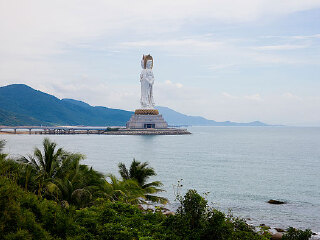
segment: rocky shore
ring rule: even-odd
[[[263,231],[263,230],[271,235],[271,240],[281,240],[283,236],[286,232],[286,230],[284,229],[279,228],[275,227],[269,227],[263,224],[262,224],[258,227],[256,227],[256,231],[259,232]],[[311,237],[310,240],[320,240],[320,236],[319,233],[317,233],[313,232]]]

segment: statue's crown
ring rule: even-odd
[[[153,68],[153,57],[149,54],[147,55],[143,55],[143,58],[142,59],[144,63],[143,66],[145,70],[146,68],[146,64],[148,60],[151,60],[152,61],[152,65],[151,68]]]

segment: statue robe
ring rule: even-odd
[[[141,100],[140,98],[141,107],[145,109],[153,109],[155,104],[154,103],[153,96],[153,92],[154,76],[152,70],[153,69],[143,69],[140,76],[141,88]]]

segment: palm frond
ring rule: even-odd
[[[164,204],[168,203],[168,199],[165,199],[167,198],[151,195],[146,195],[146,199],[150,201],[159,203]]]
[[[0,140],[0,152],[1,154],[5,146],[6,141],[4,140]]]
[[[123,179],[129,179],[130,177],[129,173],[125,165],[126,164],[124,164],[120,162],[118,165],[119,171],[120,174]]]
[[[134,180],[139,185],[140,191],[141,189],[144,191],[143,195],[154,194],[163,191],[162,189],[158,188],[159,187],[163,186],[163,184],[159,181],[154,181],[150,183],[146,183],[150,177],[157,175],[156,174],[155,170],[151,167],[150,167],[148,162],[144,162],[142,163],[134,159],[133,160],[128,171],[124,163],[119,163],[118,168],[119,166],[119,172],[122,178],[124,183],[129,180]],[[134,194],[135,189],[131,186],[131,192]],[[137,188],[137,194],[141,194]]]
[[[34,153],[34,162],[37,162],[37,165],[44,170],[45,170],[46,167],[45,164],[43,156],[41,150],[37,148],[35,148]]]
[[[155,182],[148,183],[144,185],[143,184],[143,188],[154,187],[159,187],[163,186],[162,182],[160,181],[153,181]]]

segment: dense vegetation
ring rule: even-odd
[[[33,155],[16,160],[9,159],[3,152],[4,142],[0,140],[0,238],[7,239],[121,239],[138,239],[142,240],[163,239],[181,240],[186,239],[195,240],[210,239],[214,240],[222,239],[235,240],[239,239],[255,240],[270,239],[269,235],[264,233],[257,233],[244,220],[228,216],[208,206],[207,202],[204,197],[198,194],[196,190],[190,190],[183,196],[177,193],[180,206],[175,214],[165,215],[160,207],[155,210],[141,210],[138,205],[147,201],[166,202],[166,199],[154,195],[161,191],[161,181],[149,182],[149,178],[155,175],[155,171],[146,163],[141,163],[134,160],[129,168],[120,162],[119,169],[122,180],[110,174],[106,177],[102,174],[80,163],[83,158],[81,154],[67,152],[48,139],[44,139],[43,150],[36,148]],[[286,239],[309,239],[311,232],[291,229]]]
[[[75,125],[102,126],[111,125],[116,126],[125,125],[132,114],[132,112],[122,110],[103,107],[94,107],[83,102],[70,99],[63,99],[61,100],[53,96],[40,91],[38,91],[26,85],[20,84],[15,84],[2,87],[0,87],[0,125]]]

